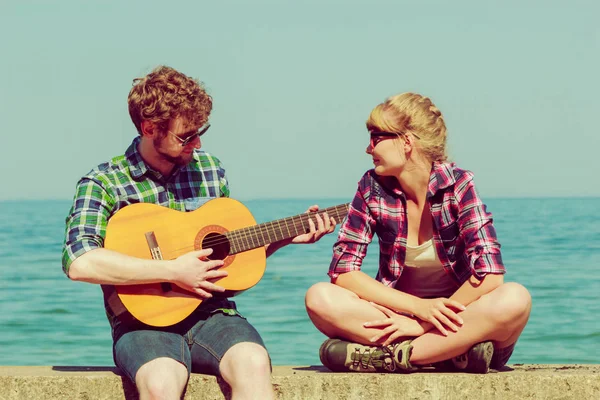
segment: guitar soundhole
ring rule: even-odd
[[[230,249],[230,245],[229,241],[225,236],[218,233],[209,233],[203,238],[202,243],[202,248],[213,248],[213,253],[208,256],[208,259],[213,260],[223,260],[229,255]]]
[[[224,265],[220,268],[225,268],[232,264],[236,256],[231,254],[230,255],[231,245],[225,234],[226,235],[228,231],[224,227],[217,225],[208,225],[201,229],[196,235],[194,243],[194,247],[196,250],[208,248],[213,248],[213,253],[208,258],[211,260],[224,260]]]

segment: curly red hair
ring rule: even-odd
[[[146,76],[142,78],[133,79],[133,86],[128,97],[129,114],[140,135],[142,131],[141,125],[143,121],[151,121],[163,134],[168,130],[169,122],[179,117],[185,118],[187,126],[199,127],[207,122],[212,108],[212,98],[207,93],[201,82],[185,75],[170,67],[164,66],[159,66]]]

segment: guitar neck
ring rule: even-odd
[[[230,243],[230,250],[229,254],[236,254],[266,245],[275,242],[295,237],[310,231],[310,226],[308,220],[310,218],[316,223],[316,217],[317,212],[310,212],[248,227],[228,232],[225,235]],[[348,212],[349,204],[347,203],[317,211],[320,214],[327,212],[329,216],[334,218],[338,225],[344,219]]]

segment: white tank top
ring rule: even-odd
[[[406,252],[405,266],[397,284],[396,288],[401,291],[422,298],[449,297],[457,290],[457,286],[452,279],[445,271],[441,262],[438,256],[432,238],[418,246],[414,247],[407,245]]]

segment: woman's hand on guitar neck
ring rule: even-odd
[[[215,269],[222,266],[225,263],[221,260],[208,260],[207,257],[212,253],[212,249],[202,249],[204,250],[193,251],[185,254],[175,259],[170,262],[172,277],[171,282],[176,284],[182,288],[196,294],[205,299],[212,298],[211,292],[225,292],[224,288],[213,283],[212,282],[228,275],[227,271]]]

